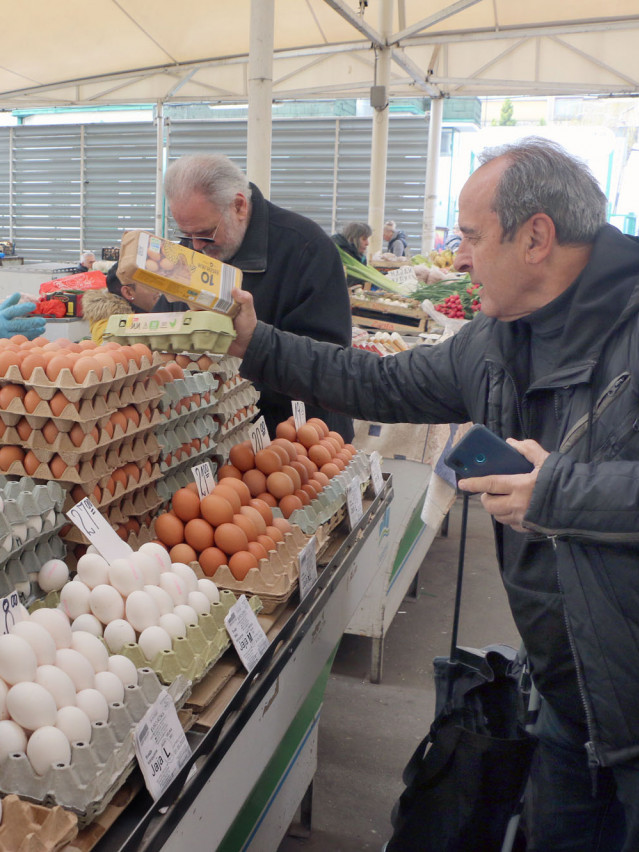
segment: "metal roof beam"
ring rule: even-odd
[[[381,48],[385,46],[385,40],[381,34],[367,23],[363,18],[363,16],[353,12],[346,4],[343,0],[324,0],[325,4],[347,21],[359,32],[376,46]]]
[[[458,0],[458,2],[444,8],[432,15],[394,34],[390,43],[395,44],[408,37],[429,27],[433,26],[467,8],[483,0]]]

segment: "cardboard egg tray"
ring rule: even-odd
[[[160,361],[154,357],[151,361],[144,356],[139,367],[134,360],[130,360],[128,370],[121,364],[117,364],[115,377],[106,369],[103,374],[103,378],[99,380],[96,371],[89,371],[83,382],[78,384],[69,368],[62,369],[54,381],[49,380],[42,367],[36,367],[28,381],[24,380],[17,364],[9,367],[2,382],[21,384],[26,388],[35,388],[43,400],[50,400],[59,389],[72,402],[106,395],[111,390],[117,391],[147,377],[158,369]]]
[[[7,409],[0,410],[0,417],[7,426],[15,426],[21,418],[25,417],[32,428],[41,428],[50,418],[61,431],[69,431],[73,424],[77,422],[86,424],[88,431],[99,421],[109,417],[116,409],[108,406],[105,397],[97,397],[92,400],[82,400],[77,403],[69,402],[59,415],[54,416],[52,412],[48,401],[43,401],[30,413],[26,412],[22,400],[18,398],[13,399]]]
[[[179,459],[171,458],[170,463],[165,460],[160,462],[160,469],[164,476],[170,476],[183,471],[190,473],[192,467],[207,460],[212,460],[218,453],[217,444],[211,442],[208,447],[202,446],[198,452],[191,448],[189,453],[185,449],[180,455]],[[214,472],[216,468],[216,464],[212,461]],[[193,481],[192,476],[189,481]]]
[[[201,439],[206,436],[213,440],[220,428],[218,423],[211,415],[204,414],[190,421],[161,424],[156,431],[157,439],[161,445],[162,457],[174,452],[177,448],[191,441],[196,438]]]
[[[185,312],[113,315],[109,319],[104,334],[105,340],[113,340],[121,344],[144,343],[154,351],[159,350],[172,353],[178,353],[186,350],[202,353],[210,351],[221,354],[226,353],[232,341],[236,336],[231,318],[227,315],[212,311],[190,310]]]
[[[210,372],[222,383],[226,381],[240,370],[241,359],[234,356],[226,355],[222,357],[209,353],[203,353],[210,356],[212,362],[205,371],[196,363],[203,356],[200,354],[194,354],[187,352],[179,353],[189,358],[191,362],[183,367],[184,371]]]
[[[222,435],[218,436],[216,457],[219,459],[220,464],[226,463],[229,457],[229,453],[232,446],[249,439],[249,432],[251,424],[251,419],[249,418],[232,427]]]
[[[277,543],[275,551],[270,551],[267,559],[261,559],[257,568],[250,569],[243,580],[238,581],[226,565],[219,566],[212,579],[220,589],[226,589],[238,596],[242,594],[258,596],[263,605],[263,612],[268,615],[279,605],[289,599],[298,585],[299,575],[299,552],[306,544],[308,540],[299,527],[293,526],[293,531],[285,534],[283,541]]]
[[[158,405],[160,411],[172,418],[181,415],[181,408],[186,406],[187,412],[196,411],[215,404],[217,400],[215,394],[219,388],[219,383],[212,374],[190,374],[183,379],[177,379],[164,385],[164,394]],[[188,402],[189,399],[196,395],[200,395],[200,404],[194,401]]]
[[[34,597],[42,593],[37,583],[37,575],[42,565],[51,559],[58,559],[65,560],[67,555],[67,548],[58,533],[62,526],[60,523],[48,536],[43,536],[34,542],[28,542],[18,555],[13,556],[3,565],[0,574],[0,596],[4,597],[16,591],[19,595],[21,601],[26,607]]]
[[[15,794],[26,800],[48,807],[59,805],[72,811],[77,815],[80,828],[85,827],[103,811],[136,765],[132,730],[156,699],[163,687],[153,669],[145,668],[138,669],[138,684],[125,687],[124,701],[110,703],[108,722],[92,722],[91,742],[72,744],[71,761],[67,766],[53,765],[42,777],[35,773],[25,753],[10,754],[0,766],[0,794]],[[176,705],[181,706],[191,692],[187,679],[177,676],[168,690]]]
[[[259,393],[251,384],[245,383],[237,391],[227,394],[218,401],[213,409],[213,413],[217,416],[221,423],[224,424],[232,420],[235,415],[244,408],[256,405],[259,399]]]
[[[24,801],[15,795],[8,795],[2,801],[2,822],[0,826],[0,852],[55,852],[67,846],[78,835],[78,820],[76,815],[59,806],[49,808]]]
[[[227,437],[239,427],[252,421],[259,412],[257,405],[253,404],[239,410],[228,420],[221,425],[220,434],[220,439]]]

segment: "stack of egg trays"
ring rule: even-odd
[[[230,639],[223,620],[237,600],[232,592],[221,589],[220,594],[220,602],[211,604],[211,614],[201,614],[198,618],[198,623],[187,626],[185,637],[177,637],[173,639],[172,650],[159,652],[153,660],[147,660],[138,643],[128,643],[120,650],[120,654],[126,656],[138,667],[150,667],[164,684],[172,684],[178,676],[186,678],[193,684],[199,682],[211,669],[230,645]],[[248,601],[254,612],[262,611],[262,602],[255,596]]]
[[[64,558],[66,547],[58,534],[66,522],[62,509],[66,493],[58,483],[51,481],[44,484],[37,484],[28,476],[16,481],[8,481],[4,476],[0,476],[0,494],[5,505],[0,515],[0,596],[5,596],[17,589],[27,602],[31,596],[31,575],[36,574],[44,562],[54,558]]]
[[[222,424],[227,424],[240,409],[256,404],[259,398],[259,393],[252,384],[247,381],[243,381],[227,393],[217,401],[212,410]]]
[[[163,689],[154,670],[145,667],[138,669],[138,684],[125,686],[124,701],[110,703],[108,722],[92,722],[91,742],[72,744],[70,764],[66,766],[54,765],[42,776],[35,773],[25,753],[10,754],[0,766],[0,795],[15,794],[29,801],[47,806],[61,805],[77,814],[79,827],[83,828],[92,822],[107,806],[135,766],[135,752],[132,731]],[[167,690],[178,708],[182,706],[190,694],[190,685],[185,677],[177,677]]]
[[[203,372],[213,373],[223,383],[239,372],[241,361],[238,357],[226,355],[222,356],[215,353],[208,352],[195,354],[188,352],[182,352],[181,355],[191,358],[191,363],[182,368],[186,371]],[[209,356],[212,362],[206,371],[202,371],[197,362],[202,356],[202,354]]]
[[[169,427],[158,436],[163,448],[159,466],[160,471],[165,477],[186,467],[190,467],[217,453],[216,441],[211,441],[208,446],[200,446],[199,450],[192,448],[184,451],[185,455],[176,461],[172,458],[169,464],[166,460],[167,456],[173,456],[175,450],[188,444],[195,438],[203,439],[205,437],[213,438],[219,430],[219,425],[210,415],[205,415],[191,422],[188,427],[178,427],[174,430]]]
[[[215,395],[219,387],[219,382],[214,375],[208,372],[200,373],[188,373],[183,379],[175,379],[171,382],[166,383],[163,387],[164,392],[158,404],[159,411],[166,414],[166,410],[170,410],[170,420],[187,418],[214,406],[216,399]],[[190,409],[185,413],[178,413],[173,410],[178,402],[195,394],[203,395],[207,392],[211,394],[211,402],[204,402],[199,406],[192,403]]]

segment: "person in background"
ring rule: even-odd
[[[32,340],[44,334],[47,320],[42,316],[27,316],[35,310],[36,306],[34,302],[28,301],[20,302],[20,293],[16,292],[11,295],[0,304],[0,338],[9,338],[15,335],[24,335],[27,339]]]
[[[462,235],[457,222],[454,227],[450,231],[447,236],[445,241],[444,248],[449,250],[454,253],[457,251],[461,243]]]
[[[349,347],[352,339],[352,325],[350,303],[342,262],[335,245],[327,234],[310,219],[272,204],[234,163],[224,155],[200,154],[178,158],[168,167],[165,178],[165,193],[173,218],[183,233],[182,244],[240,269],[243,274],[242,288],[252,294],[258,317],[281,330]],[[276,425],[292,415],[291,395],[281,391],[276,393],[262,384],[257,384],[260,395],[259,407],[273,438]],[[307,417],[320,417],[349,443],[354,434],[351,418],[333,412],[329,406],[306,406]]]
[[[396,222],[392,220],[388,220],[384,223],[383,234],[383,238],[387,243],[387,252],[394,254],[397,257],[407,257],[407,239],[405,233],[397,228]]]
[[[350,222],[342,230],[331,237],[338,247],[349,254],[363,265],[367,264],[366,250],[369,244],[369,239],[372,233],[372,229],[367,223],[355,222]],[[348,287],[355,286],[360,286],[362,282],[352,276],[347,275],[346,281]]]
[[[229,353],[243,357],[242,376],[287,389],[298,397],[372,422],[482,423],[510,443],[535,466],[531,473],[460,479],[460,490],[478,495],[494,522],[497,556],[509,602],[542,702],[535,730],[538,740],[526,795],[527,852],[639,851],[639,543],[639,241],[606,223],[607,199],[588,168],[554,142],[534,137],[484,152],[460,194],[459,221],[462,238],[454,266],[480,285],[481,311],[454,335],[435,346],[420,346],[387,358],[288,336],[256,320],[247,292],[233,294],[241,307],[234,320],[237,334]]]
[[[84,251],[81,256],[79,265],[76,270],[76,273],[81,273],[89,271],[93,268],[93,264],[97,261],[94,253],[89,251]]]

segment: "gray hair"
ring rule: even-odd
[[[396,229],[396,222],[393,220],[388,220],[384,222],[384,229],[388,228],[393,230],[394,232]]]
[[[540,212],[550,216],[555,226],[557,242],[562,245],[592,243],[596,234],[606,222],[607,199],[587,165],[553,141],[538,137],[528,137],[514,143],[486,149],[478,157],[482,165],[498,157],[507,157],[510,162],[498,181],[492,207],[499,217],[503,233],[502,240],[512,240],[520,227],[533,215]]]
[[[94,252],[90,251],[84,251],[81,255],[80,260],[83,264],[84,266],[84,261],[89,260],[96,261],[96,258]]]
[[[238,192],[250,200],[251,190],[247,176],[227,156],[220,154],[196,154],[181,157],[170,164],[166,171],[164,183],[165,194],[169,201],[185,198],[194,193],[203,194],[210,203],[220,208],[229,207]]]
[[[370,237],[372,233],[372,228],[367,223],[355,222],[350,222],[342,230],[342,234],[346,240],[357,246],[360,238],[366,237]]]

